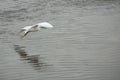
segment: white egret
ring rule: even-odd
[[[41,22],[43,23],[39,23],[32,26],[27,26],[21,29],[20,34],[21,32],[20,37],[22,40],[29,32],[33,32],[38,31],[43,28],[43,29],[47,29],[52,28],[54,27],[49,23],[47,22]]]

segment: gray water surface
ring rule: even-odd
[[[120,0],[0,0],[0,80],[119,80],[120,70],[120,12]],[[19,32],[22,27],[35,24],[39,22],[43,22],[45,21],[50,23],[55,27],[52,29],[42,30],[38,32],[30,33],[22,40],[19,37]]]

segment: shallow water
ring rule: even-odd
[[[119,33],[120,35],[120,26],[119,28],[120,22],[120,0],[33,0],[1,0],[0,3],[0,61],[0,80],[119,80],[120,68],[120,38]],[[19,37],[19,32],[22,27],[29,25],[35,24],[39,22],[44,22],[42,21],[46,21],[54,25],[54,29],[42,30],[38,32],[28,34],[22,41]]]

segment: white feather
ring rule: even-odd
[[[49,23],[47,22],[41,22],[43,23],[39,23],[32,26],[28,26],[24,27],[21,29],[21,34],[22,32],[21,38],[24,38],[29,32],[33,32],[38,31],[42,28],[46,28],[45,29],[49,28],[49,29],[54,27]]]

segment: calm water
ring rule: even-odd
[[[120,80],[120,41],[120,0],[0,0],[0,80]],[[38,32],[28,34],[25,39],[21,40],[18,33],[21,28],[25,26],[35,24],[39,22],[44,22],[42,21],[46,21],[54,25],[54,28],[49,30],[42,30]]]

